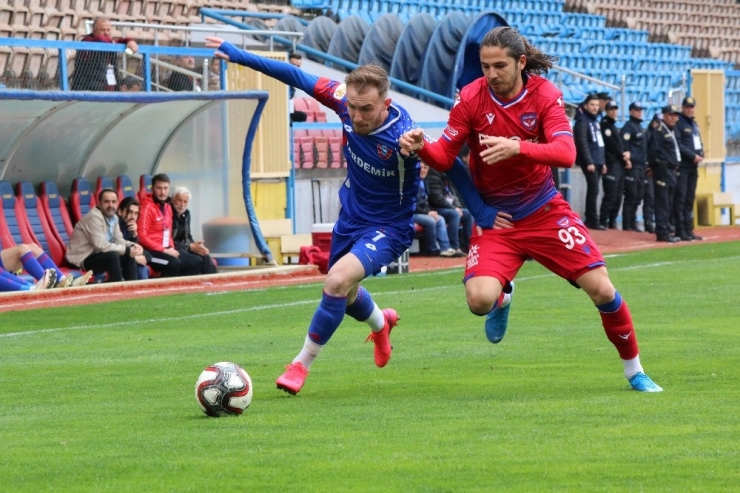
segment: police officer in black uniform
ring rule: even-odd
[[[619,130],[616,125],[618,106],[614,101],[608,101],[605,106],[606,114],[602,119],[600,125],[605,147],[605,155],[606,173],[602,175],[602,184],[604,192],[600,210],[600,224],[611,229],[616,229],[616,220],[621,206],[624,182],[624,170],[632,167],[630,160],[630,154],[626,149]]]
[[[629,105],[629,119],[621,129],[621,135],[626,149],[630,154],[631,168],[625,168],[624,181],[624,198],[622,215],[623,219],[622,230],[631,231],[643,232],[636,224],[636,212],[644,196],[646,178],[645,174],[647,162],[647,135],[645,130],[642,126],[643,108],[640,102],[636,101]],[[646,207],[643,205],[643,216],[647,227],[648,221],[652,222],[652,208],[649,219],[646,213]]]
[[[676,125],[675,131],[681,155],[679,166],[679,172],[678,181],[674,198],[674,222],[676,229],[676,234],[682,241],[701,240],[704,239],[693,232],[694,222],[693,209],[698,177],[698,164],[704,160],[704,151],[698,126],[694,119],[694,113],[695,101],[693,97],[685,97],[682,103],[682,110]]]
[[[597,202],[599,191],[600,176],[606,171],[604,164],[605,160],[604,145],[603,139],[597,118],[599,113],[599,97],[595,94],[589,94],[582,105],[583,111],[575,117],[574,136],[576,148],[576,163],[583,171],[587,185],[585,212],[585,224],[587,228],[605,231],[606,227],[600,224],[598,216]]]
[[[669,222],[672,209],[672,200],[677,181],[677,171],[680,159],[680,152],[674,131],[679,115],[679,109],[674,105],[668,105],[662,108],[663,119],[658,127],[652,133],[648,148],[648,158],[654,181],[655,191],[655,203],[656,233],[657,241],[673,243],[681,240],[677,237],[671,236]]]

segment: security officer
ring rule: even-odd
[[[693,97],[685,97],[682,103],[682,111],[675,128],[676,136],[681,154],[678,181],[674,198],[674,214],[676,233],[683,241],[702,240],[703,238],[693,233],[694,222],[693,211],[698,175],[698,164],[704,160],[704,151],[698,126],[695,121],[694,116],[695,101]]]
[[[611,229],[616,229],[616,220],[621,206],[624,182],[624,170],[631,169],[630,154],[625,148],[620,132],[616,125],[618,106],[614,101],[608,101],[605,106],[606,114],[602,119],[600,125],[605,147],[605,155],[606,173],[602,175],[603,196],[600,211],[600,224]]]
[[[626,149],[630,154],[631,168],[625,168],[624,181],[624,199],[622,215],[623,219],[622,230],[642,232],[636,223],[636,211],[643,200],[645,189],[647,157],[647,134],[642,126],[643,116],[643,108],[640,102],[636,101],[629,105],[629,119],[621,129],[621,134]],[[648,222],[652,222],[652,215],[648,218],[646,212],[647,207],[643,206],[643,215],[646,227],[648,227]]]
[[[600,230],[604,230],[607,228],[599,223],[597,204],[599,189],[600,176],[606,172],[605,163],[604,143],[597,118],[599,111],[599,97],[595,94],[588,94],[582,106],[583,112],[575,117],[574,136],[576,148],[576,163],[583,171],[587,186],[585,210],[585,224],[587,228]]]
[[[679,109],[674,105],[668,105],[662,108],[663,117],[659,127],[652,132],[648,148],[648,155],[649,165],[653,175],[655,190],[656,241],[674,243],[681,240],[677,237],[670,235],[669,222],[672,209],[672,200],[677,181],[677,171],[681,156],[674,130],[679,117]]]
[[[655,234],[655,189],[652,169],[649,164],[650,160],[650,147],[654,133],[661,128],[662,117],[662,113],[656,113],[651,120],[646,129],[646,138],[648,149],[648,162],[645,173],[643,207],[643,216],[645,223],[645,231],[652,234]]]

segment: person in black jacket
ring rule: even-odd
[[[576,149],[576,164],[581,167],[586,179],[587,186],[585,216],[585,226],[591,229],[604,230],[606,229],[599,221],[597,210],[597,200],[599,192],[600,176],[606,172],[604,144],[597,117],[599,113],[599,97],[594,94],[589,94],[582,105],[583,111],[577,115],[574,127],[574,134]]]
[[[118,91],[119,78],[118,65],[118,52],[99,51],[91,50],[78,50],[75,59],[75,70],[71,77],[70,89],[76,91]],[[116,41],[112,39],[112,27],[110,21],[103,17],[98,17],[93,20],[92,33],[86,35],[82,40],[83,42],[112,43],[125,44],[127,52],[131,54],[139,49],[137,44],[132,38],[121,38]]]
[[[138,244],[138,227],[137,222],[140,209],[140,203],[133,197],[126,197],[119,203],[117,213],[119,220],[119,226],[124,240]],[[149,271],[147,265],[152,259],[151,255],[144,249],[141,254],[134,257],[137,269],[138,280],[144,280],[149,279]]]
[[[626,149],[619,130],[616,125],[618,106],[615,102],[610,101],[605,105],[606,115],[602,118],[600,126],[605,146],[605,155],[606,173],[602,175],[602,184],[604,192],[600,210],[600,224],[611,229],[616,229],[616,221],[621,205],[624,186],[624,170],[631,169],[630,154]]]
[[[704,238],[693,233],[694,222],[693,209],[698,178],[698,164],[704,160],[704,152],[699,128],[694,118],[695,99],[691,97],[685,97],[682,103],[682,110],[675,128],[676,136],[681,155],[677,185],[674,197],[674,205],[673,209],[676,234],[682,241],[701,240]]]
[[[195,84],[192,76],[176,71],[172,71],[168,78],[165,81],[164,86],[173,91],[201,91],[200,87]],[[182,56],[179,61],[179,65],[183,68],[190,71],[195,71],[195,60],[193,56]]]
[[[455,251],[453,257],[462,257],[467,255],[469,240],[472,235],[473,225],[473,218],[469,211],[463,207],[452,185],[447,176],[436,170],[430,168],[429,173],[425,181],[428,195],[428,201],[430,208],[445,218],[450,245]],[[462,238],[459,230],[462,223]]]
[[[186,187],[176,187],[171,201],[173,212],[173,240],[175,248],[178,252],[182,267],[180,274],[184,276],[204,274],[212,274],[218,272],[210,256],[209,250],[202,241],[196,242],[191,235],[190,214],[188,207],[191,194]]]
[[[645,175],[647,160],[647,135],[645,130],[642,126],[643,108],[640,102],[636,101],[629,105],[629,119],[622,127],[621,134],[626,150],[630,152],[631,167],[625,169],[624,180],[624,198],[622,215],[623,219],[622,230],[641,232],[644,231],[638,227],[636,221],[636,212],[643,199],[645,191]],[[647,207],[643,205],[643,215],[646,228],[648,225],[648,221],[652,222],[652,217],[647,217]]]
[[[434,211],[430,209],[425,180],[430,169],[428,165],[422,162],[420,172],[421,181],[417,192],[416,203],[416,209],[413,215],[413,219],[415,224],[423,227],[422,238],[420,248],[422,254],[432,256],[453,257],[456,251],[451,248],[447,230],[445,218]]]
[[[672,206],[672,200],[677,180],[677,171],[680,159],[680,152],[674,132],[675,126],[678,120],[679,111],[675,105],[668,105],[662,108],[663,119],[658,127],[652,132],[648,148],[649,165],[653,175],[655,190],[656,241],[673,243],[681,240],[676,237],[670,235],[670,227],[669,223]]]

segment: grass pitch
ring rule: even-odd
[[[403,319],[392,335],[394,354],[387,368],[375,368],[366,326],[348,318],[317,360],[301,393],[294,398],[274,388],[274,380],[299,350],[321,290],[319,284],[213,295],[196,294],[85,306],[0,314],[0,491],[200,492],[205,491],[433,491],[737,491],[740,487],[740,379],[738,375],[740,314],[740,243],[694,245],[609,257],[611,277],[631,308],[646,372],[666,390],[658,395],[629,391],[618,355],[604,335],[597,312],[585,295],[531,261],[520,271],[507,337],[496,347],[485,340],[483,321],[466,310],[460,270],[369,279],[364,283],[380,306],[394,306]],[[202,368],[217,361],[233,361],[247,368],[255,385],[252,406],[239,418],[208,419],[196,406],[192,388]]]

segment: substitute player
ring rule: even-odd
[[[625,376],[634,390],[657,393],[662,390],[643,372],[632,319],[627,305],[610,281],[603,257],[581,220],[554,187],[551,168],[571,167],[575,159],[575,147],[570,125],[566,116],[561,92],[547,80],[537,75],[550,70],[554,59],[533,47],[514,28],[500,27],[487,32],[480,45],[480,61],[484,76],[464,87],[452,110],[443,136],[435,143],[427,142],[420,128],[405,133],[399,141],[405,153],[416,152],[428,165],[445,172],[465,142],[471,147],[470,168],[473,181],[487,204],[511,214],[514,228],[497,228],[474,233],[467,261],[464,280],[469,308],[475,315],[486,316],[486,334],[493,344],[500,342],[506,331],[514,278],[525,260],[531,258],[586,292],[598,309],[606,335],[616,348],[623,362]]]
[[[413,214],[420,178],[418,157],[401,156],[398,137],[415,126],[407,112],[388,98],[389,80],[386,71],[377,65],[366,65],[353,70],[343,83],[313,76],[288,63],[268,59],[243,51],[217,37],[207,37],[207,47],[218,48],[217,57],[252,68],[313,95],[317,100],[337,113],[343,122],[343,151],[348,163],[347,176],[339,193],[341,209],[333,231],[328,273],[324,286],[322,299],[309,326],[302,350],[276,381],[277,387],[293,395],[300,391],[313,361],[341,323],[345,313],[359,321],[366,321],[372,330],[368,340],[373,340],[375,362],[378,367],[384,367],[392,356],[389,334],[400,318],[392,308],[381,310],[360,283],[366,277],[376,273],[396,259],[409,247],[414,237]],[[496,211],[484,204],[461,163],[451,169],[451,176],[480,226],[491,228]]]

